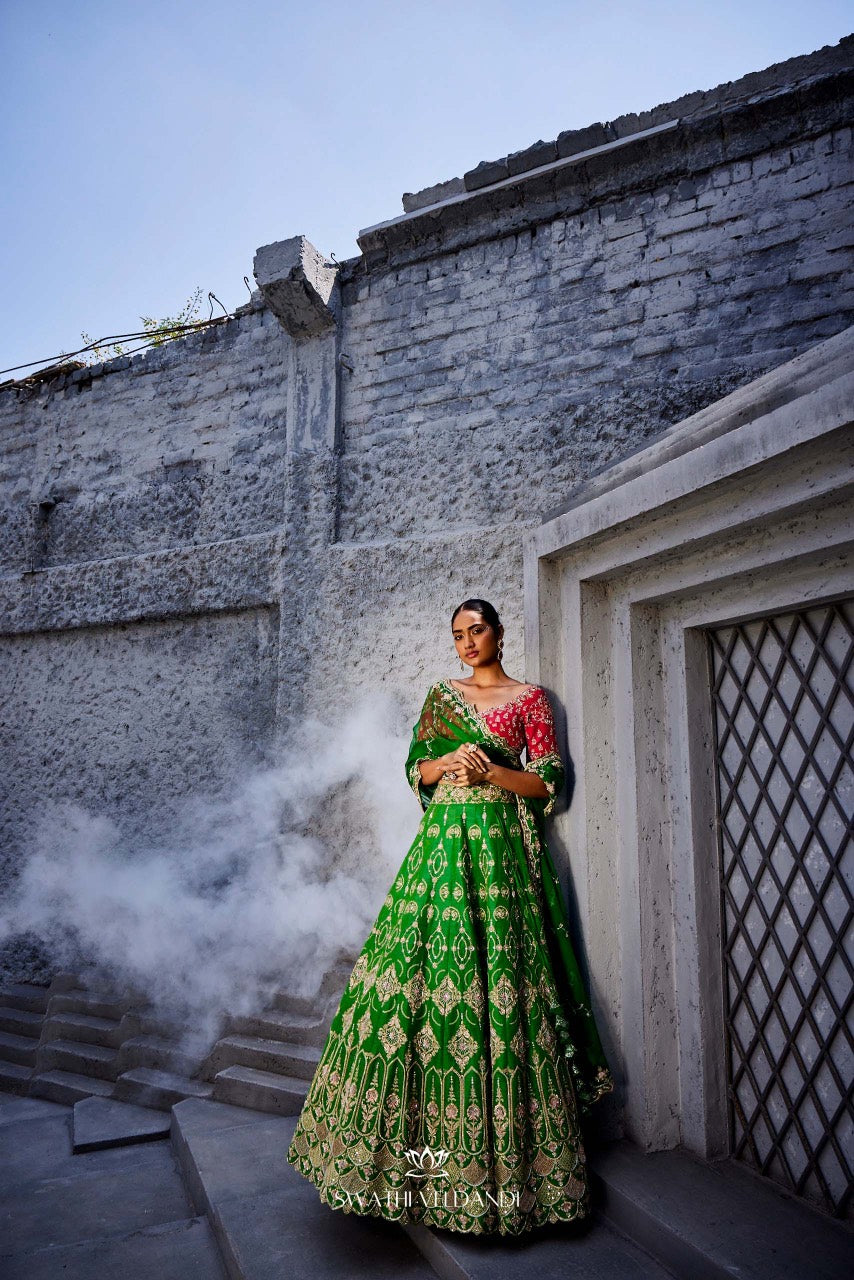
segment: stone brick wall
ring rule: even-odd
[[[621,146],[523,181],[475,191],[362,233],[365,258],[352,266],[346,294],[344,343],[356,367],[343,392],[347,472],[341,493],[343,535],[362,541],[379,528],[401,533],[447,528],[474,494],[478,519],[489,524],[524,519],[560,503],[569,488],[669,425],[851,323],[854,310],[851,203],[852,155],[850,76],[834,69],[826,82],[786,93],[778,88],[763,102],[734,101],[726,112],[707,103],[703,112],[651,137],[625,137]],[[425,486],[431,487],[430,501],[416,515]]]
[[[662,429],[851,324],[852,39],[644,114],[566,134],[404,200],[405,214],[360,234],[361,255],[341,265],[325,332],[298,331],[264,287],[227,324],[152,351],[30,385],[0,386],[0,614],[5,794],[18,796],[0,838],[11,860],[28,810],[41,796],[74,794],[141,811],[165,789],[158,758],[170,760],[169,794],[193,789],[206,760],[210,782],[225,781],[239,759],[263,758],[275,737],[308,712],[331,716],[364,690],[387,689],[411,724],[429,681],[455,672],[449,612],[465,595],[484,595],[500,607],[507,627],[505,668],[525,678],[520,532],[566,501],[591,474],[636,450]],[[70,736],[86,732],[86,750],[71,749]]]
[[[0,390],[0,492],[4,517],[0,561],[5,577],[33,567],[48,568],[236,537],[277,528],[281,524],[286,460],[287,336],[272,315],[254,306],[227,324],[145,352],[77,370],[32,388]],[[56,505],[31,513],[27,504],[52,498]]]

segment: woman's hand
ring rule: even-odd
[[[446,763],[445,778],[454,785],[465,786],[482,783],[488,780],[491,763],[490,759],[479,745],[472,743],[466,743],[444,757]]]

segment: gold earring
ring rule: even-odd
[[[465,672],[465,666],[463,661],[461,657],[460,660],[460,665],[461,671]]]
[[[503,637],[498,640],[498,658],[500,662],[503,655]]]

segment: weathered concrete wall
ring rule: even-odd
[[[3,525],[0,558],[4,575],[73,564],[243,536],[280,527],[285,498],[287,378],[289,337],[268,311],[253,309],[224,325],[145,352],[76,371],[30,390],[0,392],[0,435]],[[31,513],[28,505],[54,496],[56,506]]]
[[[3,862],[10,858],[35,809],[46,799],[77,798],[88,811],[119,817],[128,836],[157,843],[169,836],[171,803],[191,791],[215,794],[248,761],[263,762],[263,745],[271,740],[276,702],[278,623],[276,608],[267,607],[161,619],[119,620],[0,638],[0,664],[3,670],[3,820],[5,836],[0,852]]]
[[[390,688],[411,723],[429,680],[454,672],[450,609],[469,593],[490,597],[506,618],[506,669],[524,678],[521,533],[592,473],[637,449],[668,425],[851,324],[851,39],[838,46],[635,117],[570,133],[404,201],[410,212],[360,234],[362,253],[330,278],[330,264],[293,240],[258,254],[258,291],[233,320],[202,334],[36,385],[0,387],[0,615],[5,794],[17,793],[0,837],[11,861],[30,805],[45,795],[74,795],[142,813],[154,798],[225,778],[238,758],[262,758],[276,736],[307,711],[330,715],[365,687]],[[302,320],[294,290],[308,289]]]

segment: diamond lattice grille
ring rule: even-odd
[[[734,1156],[839,1217],[851,1217],[854,1134],[851,1103],[854,1050],[852,1030],[852,815],[854,811],[852,646],[854,601],[850,600],[708,630],[713,690],[719,849],[721,873],[731,1152]]]

